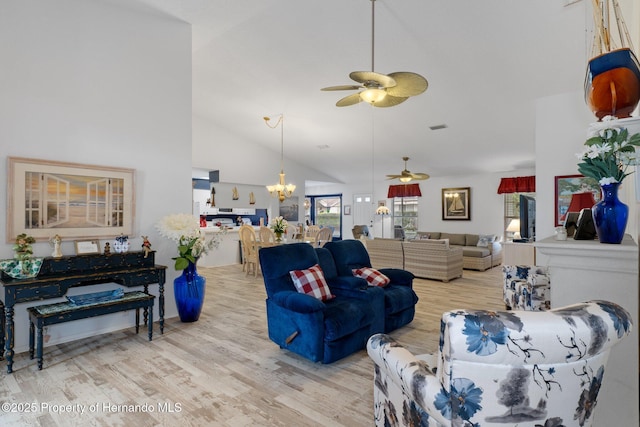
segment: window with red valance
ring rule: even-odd
[[[401,197],[421,197],[421,191],[418,183],[414,184],[390,185],[388,191],[388,198]]]
[[[526,176],[524,177],[518,177],[502,178],[499,186],[497,192],[498,194],[513,193],[531,193],[536,191],[535,186],[535,176]]]

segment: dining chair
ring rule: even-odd
[[[322,247],[327,243],[332,241],[333,235],[333,230],[329,227],[322,227],[316,236],[315,243],[314,247]]]
[[[305,231],[304,240],[310,242],[315,242],[317,235],[321,228],[317,225],[309,225],[306,229]]]
[[[292,224],[289,224],[285,230],[285,237],[287,241],[288,242],[292,242],[297,239],[299,234],[299,230],[297,226]]]
[[[259,231],[260,247],[267,247],[276,245],[276,240],[275,233],[269,228],[265,226],[260,226]]]
[[[239,235],[242,247],[243,263],[243,271],[245,271],[247,275],[253,272],[254,277],[257,277],[257,272],[259,263],[258,258],[258,244],[255,231],[252,226],[244,225],[239,228]]]

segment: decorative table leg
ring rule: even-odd
[[[165,275],[165,271],[161,269],[159,276],[159,317],[160,333],[163,334],[164,330],[164,318],[165,300],[164,293]]]
[[[29,353],[30,359],[33,359],[34,357],[35,334],[35,327],[34,323],[30,319],[29,326]]]
[[[139,331],[140,317],[140,309],[138,308],[136,308],[135,321],[135,332],[137,335]],[[145,319],[145,324],[146,322],[146,308],[144,309]]]
[[[148,308],[144,306],[143,311],[144,325],[147,325],[148,317]],[[145,284],[144,287],[144,293],[149,294],[148,288],[148,284]],[[136,327],[136,332],[137,334],[138,330]],[[138,314],[138,311],[137,312]]]
[[[152,304],[149,308],[149,314],[148,333],[148,337],[149,341],[152,341],[153,327],[153,306]]]
[[[38,364],[38,369],[42,371],[43,363],[43,325],[41,319],[38,319],[37,330],[37,347],[36,352]]]
[[[5,336],[5,330],[6,332],[5,323],[5,318],[2,314],[2,316],[0,316],[0,360],[4,360]],[[1,300],[0,303],[0,313],[4,314],[5,308],[4,304]]]
[[[13,318],[14,314],[14,310],[13,306],[5,306],[6,334],[5,351],[6,349],[5,355],[7,362],[7,373],[12,373],[13,360],[14,352],[14,322]]]

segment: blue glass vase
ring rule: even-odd
[[[597,234],[600,242],[603,243],[620,244],[623,239],[628,219],[629,207],[618,199],[618,191],[620,183],[601,185],[602,195],[602,199],[593,208],[593,218]]]
[[[204,301],[206,285],[206,278],[198,274],[196,264],[189,262],[189,265],[183,270],[182,274],[174,279],[174,295],[180,320],[183,322],[194,322],[198,320],[201,312]]]

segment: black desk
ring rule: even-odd
[[[0,331],[5,330],[0,336],[0,349],[4,346],[7,363],[7,372],[12,373],[14,350],[14,306],[18,303],[55,298],[64,296],[70,288],[112,282],[127,287],[144,286],[144,292],[148,294],[148,285],[157,283],[159,287],[159,318],[160,332],[163,333],[164,325],[164,286],[167,266],[155,265],[154,252],[150,252],[145,259],[143,251],[107,255],[97,254],[73,256],[66,256],[59,258],[45,257],[40,271],[37,277],[24,279],[14,279],[2,272],[0,283],[3,288],[3,297],[5,316],[0,322]],[[145,310],[145,324],[148,318]]]

